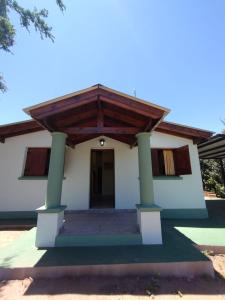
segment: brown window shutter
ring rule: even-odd
[[[159,149],[156,149],[152,148],[151,151],[152,164],[152,168],[153,176],[159,176],[160,174],[159,165],[158,150]]]
[[[190,158],[189,149],[188,145],[182,147],[174,149],[174,155],[175,169],[176,175],[185,175],[192,174]]]
[[[28,148],[27,154],[25,167],[24,172],[24,176],[42,176],[46,175],[46,164],[48,163],[49,157],[49,148]]]

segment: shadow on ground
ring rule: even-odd
[[[205,228],[225,228],[225,200],[206,200],[206,204],[208,211],[208,215],[210,216],[206,219],[171,219],[163,220],[164,225],[170,225],[178,227],[191,227],[200,228],[198,227]]]

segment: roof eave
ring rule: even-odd
[[[99,84],[85,89],[80,90],[76,92],[67,94],[66,95],[55,98],[52,99],[23,109],[23,111],[27,114],[31,116],[31,111],[38,108],[46,106],[46,105],[61,101],[75,96],[83,94],[90,91],[98,89],[102,89],[109,92],[125,97],[137,102],[150,106],[168,113],[170,112],[170,109],[163,107],[136,97],[126,94]]]

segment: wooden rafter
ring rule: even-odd
[[[75,113],[71,115],[69,115],[65,118],[57,120],[54,122],[57,127],[60,127],[67,126],[67,125],[79,123],[91,118],[92,117],[94,118],[96,116],[97,112],[96,108],[95,110],[91,109],[93,110],[88,110],[85,112],[79,113]]]
[[[163,132],[168,133],[166,132],[174,133],[174,135],[178,135],[179,134],[184,136],[188,136],[193,138],[196,137],[209,138],[212,134],[212,132],[202,130],[188,127],[175,124],[167,122],[163,122],[159,124],[159,125],[156,129],[156,131]]]
[[[4,126],[0,126],[0,132],[1,142],[4,142],[5,139],[11,137],[20,135],[28,133],[35,132],[43,130],[43,127],[40,125],[34,120],[28,120],[30,121],[20,122],[22,123],[9,124]]]
[[[99,129],[104,127],[104,117],[102,109],[102,104],[98,96],[97,106],[98,106],[97,121],[97,126]]]
[[[135,124],[129,125],[123,121],[121,120],[116,120],[107,116],[107,117],[104,118],[104,126],[107,127],[136,127]]]
[[[110,134],[106,134],[106,136],[117,140],[124,143],[128,144],[129,146],[133,143],[135,138],[131,135],[116,135],[116,138],[115,136]]]
[[[104,115],[108,116],[116,120],[121,120],[126,123],[130,125],[134,125],[138,127],[140,127],[144,126],[145,122],[137,118],[135,118],[121,112],[115,111],[113,109],[109,109],[105,108],[103,110]]]
[[[148,105],[139,101],[135,101],[135,100],[125,96],[120,95],[117,93],[110,92],[100,87],[97,89],[95,89],[82,94],[76,95],[62,100],[49,103],[45,105],[34,108],[29,111],[30,115],[39,119],[41,119],[48,116],[55,115],[64,111],[70,110],[77,107],[90,103],[99,99],[102,101],[113,105],[127,110],[132,111],[138,114],[156,119],[160,119],[166,110],[160,108],[153,105]]]
[[[146,132],[147,132],[151,129],[153,121],[151,120],[153,119],[150,119],[145,127],[143,131]]]
[[[74,135],[70,136],[70,140],[73,145],[77,145],[78,144],[86,141],[97,137],[101,135],[98,134],[88,135],[83,134],[85,135]]]
[[[66,143],[69,147],[74,148],[75,148],[75,145],[73,141],[69,136],[66,141]]]
[[[142,131],[143,132],[147,132],[151,129],[153,122],[152,118],[151,120],[150,118],[147,124]],[[135,138],[135,141],[131,144],[131,148],[132,148],[137,145],[137,141]]]
[[[159,113],[155,114],[155,113],[148,111],[150,110],[146,110],[140,105],[132,105],[131,101],[124,101],[124,98],[123,101],[116,101],[112,99],[108,98],[104,96],[100,95],[100,99],[104,102],[117,106],[123,109],[126,109],[127,111],[131,111],[136,113],[139,114],[149,117],[158,118],[160,114]]]
[[[112,103],[113,105],[117,104],[118,105],[125,105],[126,108],[132,108],[132,110],[137,112],[138,113],[143,112],[141,113],[145,112],[148,117],[157,118],[162,117],[165,111],[163,108],[156,107],[153,105],[147,105],[146,103],[138,101],[133,101],[135,100],[128,97],[117,94],[107,91],[104,89],[99,89],[100,93],[100,98],[103,99],[108,99],[107,103]]]
[[[48,117],[59,114],[63,112],[69,111],[69,110],[77,108],[87,104],[92,103],[97,101],[97,95],[91,95],[93,96],[88,95],[82,96],[84,97],[78,96],[76,98],[68,99],[65,103],[59,102],[60,103],[57,102],[50,105],[50,107],[48,107],[48,106],[35,109],[32,112],[31,110],[31,115],[39,119],[44,119],[42,118]]]
[[[44,127],[49,129],[49,131],[53,132],[55,129],[54,125],[52,123],[48,118],[44,118],[44,121],[43,119],[42,123],[44,126]]]
[[[65,128],[62,130],[68,134],[73,134],[77,135],[84,134],[114,134],[112,135],[121,134],[132,134],[130,135],[138,133],[138,128],[134,127],[104,127],[100,128],[96,127],[68,127],[70,128]]]

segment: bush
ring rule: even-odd
[[[221,198],[225,198],[225,189],[222,185],[218,184],[216,184],[215,189],[216,196]]]
[[[209,160],[200,160],[201,165],[201,169],[203,185],[204,190],[210,191],[214,191],[215,192],[217,197],[225,198],[225,190],[223,184],[223,175],[221,170],[221,166],[218,160],[211,159]],[[223,160],[223,165],[225,169],[225,160]]]

